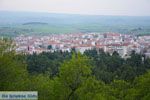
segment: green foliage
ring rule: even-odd
[[[60,68],[60,72],[59,75],[60,81],[64,86],[70,90],[68,97],[65,99],[69,99],[68,100],[72,98],[73,100],[74,93],[80,86],[91,74],[91,69],[90,71],[91,66],[88,63],[89,59],[88,61],[88,58],[83,56],[82,58],[81,54],[77,54],[76,56],[75,54],[71,57],[73,58],[69,61],[64,62]]]
[[[119,76],[118,79],[127,80],[125,81],[130,81],[134,80],[134,79],[136,76],[135,69],[134,69],[129,65],[125,64],[121,66],[117,71],[117,75]]]
[[[5,40],[0,40],[1,45],[0,46],[0,90],[25,90],[26,88],[26,83],[28,79],[27,78],[28,75],[26,69],[25,71],[26,66],[24,65],[19,61],[14,60],[15,56],[15,54],[14,54],[12,45],[11,44],[10,45],[11,41]]]
[[[98,99],[107,100],[109,99],[110,100],[115,100],[115,96],[114,98],[110,92],[110,88],[107,86],[101,81],[96,80],[94,77],[89,77],[80,87],[76,92],[76,96],[77,96],[79,100],[100,100]]]
[[[92,50],[87,50],[84,54],[91,58],[94,67],[93,72],[93,73],[98,80],[102,80],[106,83],[110,83],[115,79],[120,79],[128,81],[130,81],[134,80],[134,78],[145,73],[148,68],[149,70],[149,59],[144,59],[146,60],[142,61],[142,55],[138,54],[137,54],[134,52],[132,52],[131,57],[126,60],[120,57],[118,53],[116,52],[113,53],[112,56],[108,54],[101,50],[98,50],[94,49]]]
[[[126,60],[122,59],[115,51],[112,56],[106,53],[101,50],[95,50],[97,49],[86,51],[83,55],[72,51],[71,53],[65,52],[44,53],[31,55],[15,54],[14,47],[9,40],[0,40],[0,91],[38,91],[39,100],[149,100],[150,96],[150,71],[148,71],[149,67],[149,59],[145,58],[142,62],[142,56],[133,52],[131,55],[131,57]]]
[[[150,58],[147,58],[144,63],[145,63],[145,68],[150,69]]]
[[[123,100],[125,97],[127,93],[129,88],[130,88],[130,84],[125,81],[121,80],[115,80],[110,84],[112,88],[112,92],[115,97],[121,100]]]
[[[35,74],[49,74],[50,76],[51,77],[56,76],[58,74],[58,70],[61,64],[64,60],[72,58],[71,57],[71,53],[58,51],[53,53],[49,52],[49,53],[44,52],[40,54],[37,54],[35,53],[31,55],[27,55],[26,58],[27,66],[27,70],[30,72],[28,73]]]
[[[45,71],[46,70],[47,70],[49,65],[50,65],[49,59],[44,55],[42,55],[38,56],[38,55],[34,53],[33,56],[29,56],[28,60],[27,58],[28,66],[29,67],[27,67],[30,73],[44,73]]]
[[[35,75],[37,76],[34,75],[29,77],[29,79],[30,79],[28,83],[28,87],[27,90],[30,91],[38,91],[38,99],[41,100],[49,100],[53,99],[53,84],[54,84],[53,80],[50,80],[48,76],[44,75],[40,74],[42,75]]]
[[[48,45],[47,49],[51,50],[52,49],[52,45]]]
[[[134,80],[134,83],[132,88],[130,90],[129,88],[128,96],[127,94],[126,99],[130,100],[130,96],[131,97],[135,100],[148,100],[149,98],[147,97],[150,97],[150,84],[149,86],[150,80],[150,70],[148,73],[144,74],[144,75],[139,77]]]

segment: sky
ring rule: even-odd
[[[76,14],[80,14],[99,15],[118,15],[137,16],[150,16],[150,0],[0,0],[0,11],[25,11],[36,12],[40,12],[59,13],[63,13]]]

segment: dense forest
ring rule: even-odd
[[[117,52],[115,52],[111,55],[106,53],[102,50],[98,50],[94,49],[92,50],[88,50],[83,54],[77,53],[73,48],[71,52],[63,52],[59,51],[53,52],[44,52],[40,54],[33,53],[32,55],[28,54],[18,54],[13,50],[14,46],[11,41],[6,39],[7,40],[0,40],[0,91],[38,91],[39,100],[149,100],[150,96],[150,58],[145,58],[144,55],[137,54],[133,51],[130,58],[125,59],[121,58]]]

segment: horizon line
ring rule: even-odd
[[[14,13],[12,12],[19,13],[40,13],[53,14],[60,14],[73,15],[87,16],[116,16],[129,17],[150,17],[150,15],[111,15],[103,14],[105,15],[99,14],[87,14],[73,13],[68,13],[58,12],[54,12],[40,11],[21,11],[7,10],[0,10],[0,12],[10,12]]]

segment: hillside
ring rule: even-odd
[[[63,14],[49,13],[45,13],[25,12],[7,12],[1,11],[0,14],[0,35],[12,35],[13,33],[13,37],[16,33],[19,34],[40,34],[45,35],[53,33],[65,33],[84,32],[84,33],[91,32],[109,32],[107,31],[115,32],[126,33],[145,34],[150,34],[150,17],[142,16],[109,16],[91,15],[87,15],[67,14]]]
[[[48,25],[48,23],[36,22],[30,22],[26,23],[21,24],[23,25]]]

